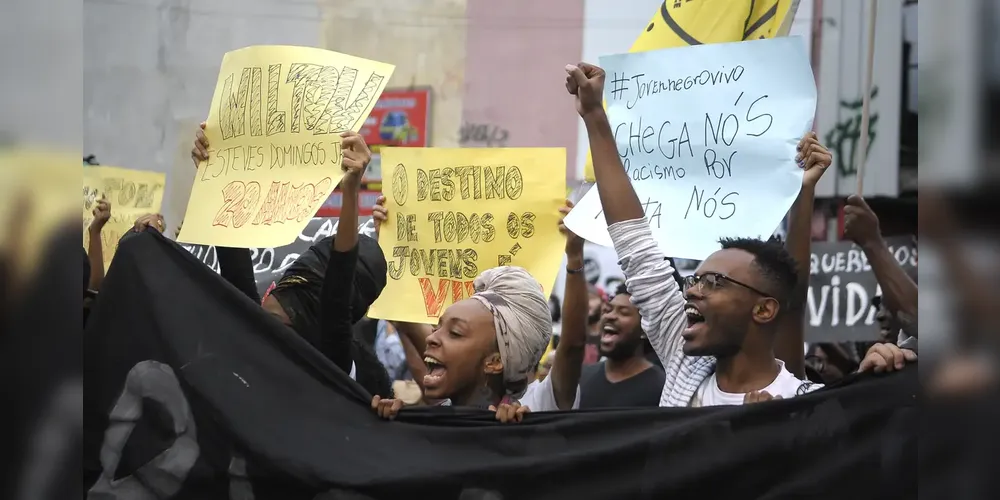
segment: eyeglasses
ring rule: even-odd
[[[699,275],[689,275],[684,278],[683,283],[683,289],[685,293],[692,288],[699,286],[704,293],[710,293],[718,289],[723,288],[725,282],[729,282],[741,286],[758,294],[764,297],[773,298],[771,294],[766,293],[752,286],[746,284],[720,273],[710,272]]]

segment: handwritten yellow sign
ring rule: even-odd
[[[321,49],[283,46],[256,46],[229,52],[224,56],[205,131],[210,144],[209,159],[199,166],[178,240],[187,243],[236,247],[272,247],[292,243],[343,177],[340,133],[349,130],[358,131],[371,111],[394,70],[394,66]]]
[[[104,197],[111,203],[111,217],[101,231],[102,246],[105,268],[108,268],[123,234],[133,227],[136,219],[143,214],[160,212],[161,208],[165,183],[165,173],[134,170],[108,166],[83,166],[83,222],[84,248],[88,248],[90,237],[88,229],[94,217],[92,212],[98,200]]]
[[[483,270],[504,265],[522,266],[540,282],[548,296],[551,292],[564,254],[564,240],[558,230],[559,208],[565,201],[565,150],[561,148],[458,148],[387,148],[382,150],[382,161],[388,178],[384,182],[388,219],[380,229],[380,245],[388,261],[387,286],[369,312],[369,317],[421,323],[434,323],[447,306],[472,295],[474,280]]]
[[[662,3],[647,26],[638,36],[628,52],[638,52],[713,43],[725,43],[787,36],[800,0],[767,0],[749,3],[745,0],[700,0],[696,2],[674,2],[667,0]],[[585,167],[585,180],[592,182],[595,180],[591,153],[588,151]]]

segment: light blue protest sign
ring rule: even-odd
[[[796,144],[811,127],[816,107],[816,85],[803,42],[793,37],[722,44],[712,44],[602,57],[599,62],[607,73],[604,92],[608,115],[620,156],[658,242],[666,256],[701,260],[718,249],[720,237],[768,237],[774,232],[793,203],[801,187],[802,171],[795,165]],[[566,219],[566,225],[583,238],[602,245],[612,245],[596,188],[592,188]]]

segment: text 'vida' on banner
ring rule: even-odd
[[[420,323],[435,323],[447,307],[472,295],[474,279],[486,269],[507,265],[523,267],[540,282],[547,297],[556,279],[564,250],[564,240],[558,229],[559,209],[565,202],[565,148],[386,148],[381,151],[386,176],[383,184],[388,216],[380,230],[379,241],[388,262],[387,286],[370,310],[369,317]]]
[[[802,173],[795,164],[796,144],[811,126],[816,104],[816,86],[801,39],[787,38],[709,45],[601,57],[601,65],[607,73],[604,96],[620,159],[644,208],[654,236],[664,252],[671,257],[703,259],[718,248],[720,237],[768,237],[775,231],[800,191]],[[597,190],[592,188],[567,218],[567,226],[585,239],[603,245],[612,245]]]
[[[205,131],[210,144],[209,159],[199,166],[179,238],[181,242],[236,247],[270,247],[291,243],[343,178],[340,132],[359,130],[371,111],[394,70],[394,66],[321,49],[283,46],[254,46],[227,53],[223,60]]]

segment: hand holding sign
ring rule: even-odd
[[[96,204],[92,212],[94,218],[91,222],[90,229],[92,236],[100,233],[104,226],[109,220],[111,216],[111,204],[103,195],[102,198],[96,202]]]
[[[601,58],[601,65],[609,76],[604,96],[608,104],[607,116],[621,162],[663,253],[679,258],[702,259],[717,249],[720,237],[768,237],[773,233],[796,198],[803,184],[802,170],[795,165],[795,147],[811,124],[816,102],[815,82],[801,40],[785,38],[625,54]],[[566,220],[567,227],[588,240],[607,246],[611,245],[598,192],[592,188]],[[604,77],[593,72],[585,81],[591,89]],[[576,76],[567,89],[581,93],[580,78]],[[578,96],[578,111],[586,111],[583,100]]]
[[[577,111],[581,117],[596,111],[602,112],[604,108],[602,103],[603,97],[605,73],[602,68],[586,63],[580,63],[576,65],[568,65],[564,68],[567,72],[566,87],[568,92],[576,97],[575,103]]]
[[[299,47],[259,46],[228,52],[224,58],[208,118],[197,136],[191,156],[199,166],[179,237],[180,242],[237,247],[281,246],[294,240],[345,175],[350,173],[351,186],[358,184],[371,152],[352,134],[341,137],[342,132],[360,130],[395,68],[390,65],[319,49]]]
[[[832,155],[827,148],[820,143],[815,132],[810,132],[801,139],[797,147],[798,154],[795,159],[798,166],[804,170],[802,185],[808,187],[815,187],[818,182],[827,169],[832,163]]]

